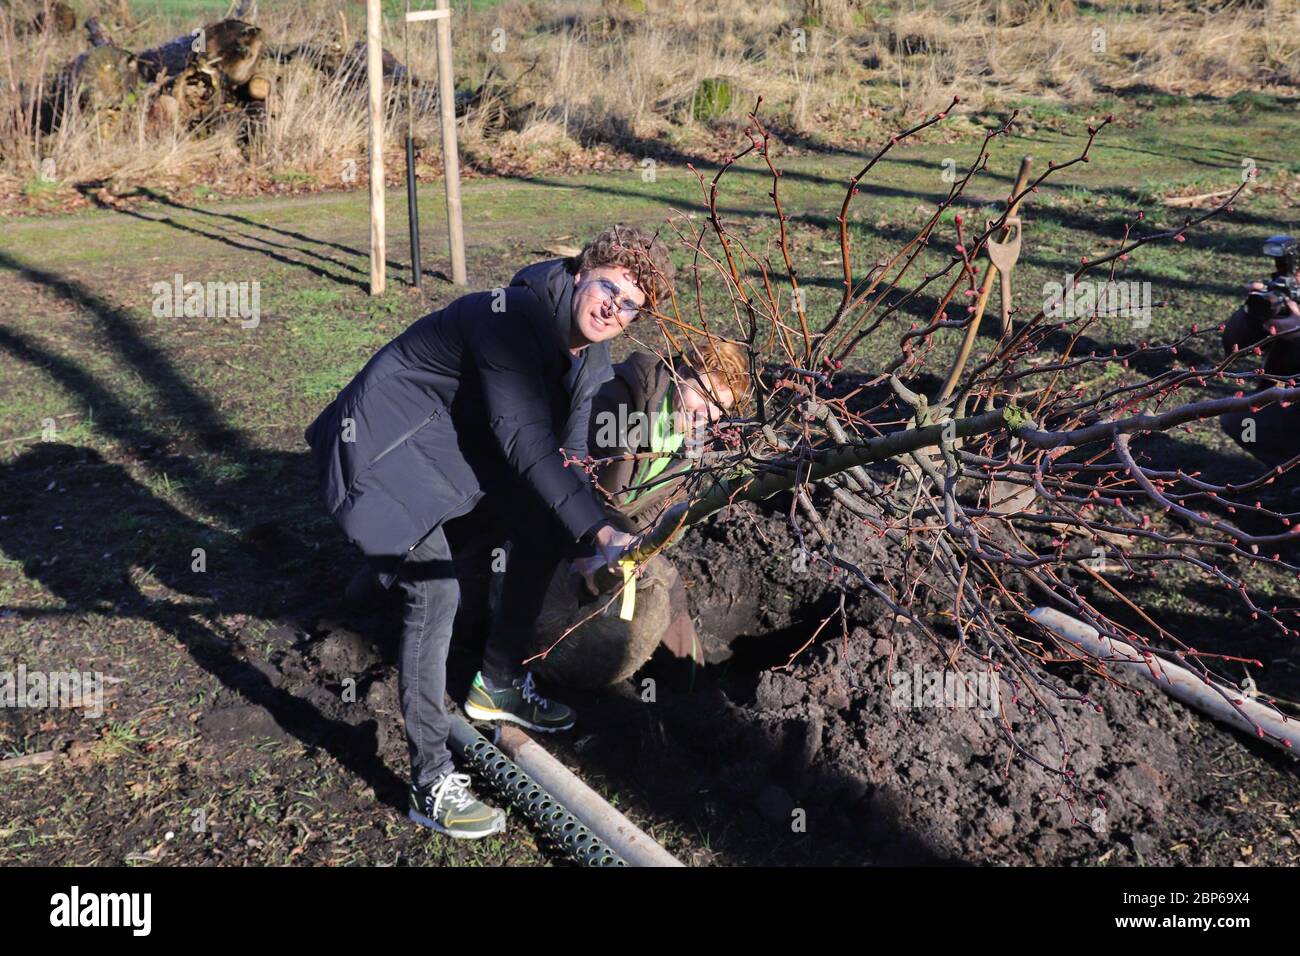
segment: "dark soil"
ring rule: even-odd
[[[311,326],[267,319],[264,338],[238,347],[203,328],[150,321],[147,291],[156,275],[139,265],[98,272],[28,266],[9,254],[4,286],[19,308],[1,329],[10,417],[0,461],[0,666],[99,669],[112,678],[104,717],[93,721],[74,712],[0,708],[0,759],[53,751],[59,759],[38,770],[0,770],[0,861],[48,864],[531,864],[561,861],[516,814],[505,839],[470,845],[431,837],[405,820],[407,757],[396,692],[396,608],[345,615],[338,600],[358,557],[322,512],[300,435],[324,399],[301,393],[302,368],[365,360],[375,344],[341,335],[336,349],[302,357],[327,315]],[[546,741],[572,768],[683,860],[695,864],[899,863],[1296,864],[1300,787],[1293,758],[1149,692],[1140,697],[1070,669],[1052,674],[1103,705],[1058,704],[1063,742],[1046,714],[1009,709],[1016,741],[1050,767],[1068,750],[1078,789],[1027,760],[977,708],[894,707],[893,675],[944,666],[939,652],[849,581],[798,568],[786,497],[745,506],[692,529],[674,551],[708,655],[699,668],[660,653],[627,683],[596,695],[551,690],[580,709],[577,729]],[[1265,693],[1300,701],[1300,653],[1217,588],[1164,568],[1158,581],[1125,583],[1125,594],[1194,647],[1263,661],[1252,673]],[[1210,426],[1193,437],[1163,436],[1140,448],[1167,467],[1195,465],[1220,480],[1243,481],[1253,465]],[[316,250],[284,282],[349,287],[365,276],[364,240],[316,223]],[[850,519],[826,505],[844,556],[884,583],[900,556],[864,538]],[[534,239],[471,257],[471,286],[487,289],[534,249]],[[459,699],[476,666],[474,622],[466,619],[452,659],[452,695]],[[385,302],[374,334],[416,317],[427,303],[404,295]],[[241,269],[280,251],[296,231],[262,230],[267,249],[239,249]],[[371,308],[350,292],[333,309],[354,325],[367,323]],[[1225,288],[1197,283],[1204,314],[1219,315]],[[58,442],[30,439],[46,414],[64,415]],[[823,620],[838,608],[843,584],[848,634],[834,620],[799,654]],[[496,222],[492,240],[539,231],[513,220]],[[177,268],[188,267],[189,233],[175,232]],[[1276,600],[1293,604],[1294,580],[1272,580]],[[1102,833],[1092,833],[1097,790],[1105,801]],[[206,549],[206,573],[192,572],[193,548]],[[339,276],[323,267],[353,249]],[[227,211],[239,230],[262,227]],[[89,420],[64,440],[62,427]]]
[[[696,864],[1098,863],[1147,864],[1295,863],[1300,785],[1291,757],[1203,718],[1155,693],[1140,695],[1068,669],[1054,675],[1102,705],[1050,704],[1063,738],[1047,715],[1007,706],[1018,746],[1053,768],[1068,750],[1077,788],[1015,752],[996,721],[975,707],[897,707],[892,701],[893,674],[946,668],[940,652],[849,579],[799,562],[785,497],[741,506],[692,530],[674,551],[708,658],[701,668],[660,652],[632,679],[601,694],[552,691],[580,709],[578,728],[545,741],[563,760],[683,859]],[[229,537],[171,510],[94,452],[46,442],[12,464],[6,473],[13,496],[0,527],[0,547],[23,560],[23,574],[70,601],[69,618],[8,610],[0,622],[25,660],[95,660],[124,683],[109,705],[133,719],[104,725],[97,740],[69,715],[3,709],[5,738],[63,751],[52,773],[0,776],[0,802],[32,832],[20,859],[119,862],[129,856],[178,862],[534,862],[561,859],[516,815],[507,840],[471,861],[408,825],[404,817],[406,750],[396,693],[397,608],[390,604],[362,617],[343,612],[339,596],[357,558],[328,528],[317,539],[270,515],[286,515],[310,480],[305,460],[291,455],[267,470],[273,482],[230,488],[222,505],[247,527]],[[1293,700],[1297,695],[1296,648],[1248,626],[1226,597],[1190,593],[1181,632],[1196,646],[1257,655],[1269,663],[1260,687]],[[897,573],[898,554],[860,533],[853,518],[827,506],[842,555],[880,582]],[[477,665],[476,624],[467,612],[451,661],[451,696],[460,700]],[[182,832],[197,808],[216,821],[199,843],[160,843],[160,829]],[[192,543],[205,543],[214,574],[206,581],[186,572]],[[843,584],[848,634],[835,619],[804,649],[819,624],[838,609]],[[165,647],[140,637],[137,622],[173,637]],[[180,548],[184,562],[160,562],[160,548]],[[185,457],[156,447],[140,454],[173,455],[183,477]],[[80,617],[103,621],[99,631],[75,625]]]
[[[785,516],[746,508],[747,514],[716,523],[684,542],[680,561],[702,634],[715,650],[729,641],[732,657],[692,673],[678,662],[657,657],[621,696],[586,703],[587,745],[565,750],[586,771],[605,775],[649,806],[675,814],[714,836],[714,845],[736,861],[760,863],[1232,863],[1242,860],[1240,838],[1250,837],[1252,862],[1292,860],[1296,849],[1285,818],[1274,821],[1276,843],[1251,830],[1250,795],[1294,808],[1300,791],[1293,759],[1191,713],[1158,693],[1138,696],[1077,674],[1067,678],[1101,704],[1101,712],[1075,704],[1056,706],[1072,766],[1085,790],[1101,792],[1106,816],[1093,817],[1098,803],[1063,786],[1061,779],[1014,755],[996,721],[974,707],[898,708],[891,703],[891,672],[946,668],[942,655],[873,599],[856,592],[848,599],[849,636],[844,640],[835,623],[787,669],[783,665],[839,602],[834,588],[818,575],[793,571],[794,538],[785,529]],[[1060,766],[1061,746],[1050,721],[1009,705],[1013,731],[1021,745],[1051,766]],[[846,555],[865,568],[887,569],[888,559],[877,544],[851,552]],[[645,678],[655,679],[655,704],[642,702]],[[807,821],[805,834],[791,828],[797,815]]]
[[[1048,700],[1051,715],[1007,705],[1017,745],[1053,768],[1067,750],[1078,786],[1013,753],[1000,724],[979,706],[895,706],[890,675],[915,669],[953,670],[939,651],[875,599],[848,585],[846,638],[833,620],[814,644],[787,663],[839,603],[839,589],[811,564],[802,572],[780,498],[765,507],[745,506],[689,535],[675,554],[708,657],[702,668],[660,653],[632,679],[601,694],[557,693],[580,709],[579,728],[545,743],[607,795],[613,793],[650,819],[669,820],[699,838],[677,848],[699,862],[770,864],[1049,863],[1212,864],[1293,862],[1297,850],[1287,811],[1300,801],[1296,765],[1290,757],[1201,717],[1155,692],[1113,686],[1066,669],[1055,674],[1101,707]],[[320,675],[373,674],[364,696],[376,713],[380,756],[395,768],[406,758],[391,663],[381,663],[371,643],[344,624],[324,620],[307,658]],[[894,563],[884,545],[853,535],[852,519],[832,509],[842,556],[884,578]],[[473,635],[463,635],[453,657],[454,693],[462,694],[476,663]],[[393,632],[397,622],[392,609],[357,625],[362,632]],[[1002,684],[1004,705],[1013,692]]]

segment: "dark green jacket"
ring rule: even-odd
[[[661,409],[666,394],[674,384],[674,376],[668,364],[653,353],[635,352],[626,360],[613,366],[613,376],[600,387],[592,402],[588,440],[591,457],[600,458],[651,451],[649,427],[621,427],[622,423],[646,422]],[[611,462],[597,469],[596,477],[611,518],[626,529],[637,531],[652,523],[661,511],[681,496],[681,475],[691,468],[692,461],[675,459],[653,479],[652,487],[634,493],[630,491],[645,462],[632,460]],[[609,429],[608,422],[620,423],[620,427]],[[616,439],[612,444],[605,440],[612,436]]]

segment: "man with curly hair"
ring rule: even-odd
[[[504,829],[504,813],[476,799],[466,774],[456,773],[447,747],[446,660],[462,591],[459,577],[475,577],[475,554],[505,564],[501,597],[489,626],[482,665],[469,690],[464,711],[474,719],[510,721],[544,733],[568,729],[574,724],[574,710],[542,696],[521,664],[549,581],[558,562],[568,557],[588,582],[601,567],[612,567],[633,537],[613,525],[581,467],[569,467],[566,458],[585,458],[592,396],[613,375],[608,343],[647,310],[661,306],[671,289],[673,267],[658,236],[631,225],[604,230],[576,256],[524,267],[507,287],[466,295],[423,317],[377,353],[306,431],[330,515],[367,558],[368,567],[349,584],[349,597],[397,585],[404,601],[398,688],[412,766],[410,816],[414,821],[455,837],[480,838]],[[481,543],[507,540],[510,549],[483,548]]]

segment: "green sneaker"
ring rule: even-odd
[[[487,721],[499,720],[513,722],[533,730],[547,733],[569,729],[575,724],[575,710],[561,703],[549,700],[536,693],[531,672],[508,689],[491,691],[487,688],[480,673],[474,678],[464,707],[465,713],[473,719]]]
[[[503,811],[485,804],[478,800],[470,789],[470,778],[467,774],[445,773],[442,778],[422,787],[411,786],[409,817],[415,822],[455,838],[476,839],[505,831],[505,815]]]

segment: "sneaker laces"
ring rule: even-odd
[[[520,686],[522,696],[525,701],[536,704],[541,710],[549,710],[550,705],[550,701],[536,692],[533,676],[531,672],[527,672]]]
[[[433,802],[432,807],[432,815],[436,818],[444,801],[457,810],[463,811],[468,809],[475,799],[469,788],[472,780],[467,773],[449,773],[432,789],[430,796]]]

